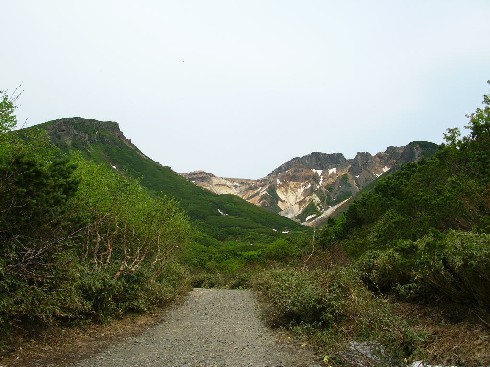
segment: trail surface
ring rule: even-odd
[[[257,303],[251,291],[237,290],[194,289],[183,305],[170,310],[159,324],[137,337],[132,337],[93,357],[76,364],[76,367],[137,367],[165,367],[260,366],[316,367],[321,366],[319,359],[312,352],[294,345],[283,338],[282,341],[264,325],[260,317]]]

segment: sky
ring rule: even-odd
[[[262,178],[287,160],[314,152],[341,153],[352,159],[358,151],[379,152],[390,146],[403,146],[416,139],[442,143],[445,130],[451,127],[464,127],[467,123],[466,115],[481,106],[482,96],[489,92],[490,66],[490,0],[336,0],[143,0],[139,1],[109,0],[17,0],[2,2],[0,16],[1,32],[0,89],[12,92],[20,86],[17,113],[19,126],[30,126],[58,118],[75,116],[118,122],[123,133],[150,158],[179,172],[202,170],[224,177]]]

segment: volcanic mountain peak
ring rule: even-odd
[[[196,184],[218,194],[232,194],[237,195],[256,205],[263,207],[287,217],[303,223],[317,225],[320,217],[324,218],[333,214],[338,207],[389,170],[398,168],[405,163],[419,160],[424,157],[433,155],[437,149],[437,144],[425,142],[413,142],[400,148],[391,146],[384,151],[373,155],[367,152],[360,152],[352,159],[347,160],[341,152],[331,154],[316,152],[301,157],[297,157],[283,164],[262,179],[256,180],[222,178],[200,171],[182,175]]]
[[[331,169],[335,167],[341,167],[347,163],[346,159],[342,153],[334,153],[330,154],[318,152],[313,152],[313,153],[300,157],[293,158],[293,159],[283,164],[270,173],[268,176],[275,175],[289,170],[296,167],[305,168],[315,169],[320,170],[326,170]]]

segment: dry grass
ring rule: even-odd
[[[397,303],[393,304],[396,312],[412,323],[415,328],[425,330],[431,335],[426,346],[424,360],[432,364],[445,365],[462,365],[470,367],[485,366],[490,366],[490,329],[485,320],[475,312],[455,305],[439,306],[425,306],[407,303]]]

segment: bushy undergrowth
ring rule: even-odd
[[[299,262],[303,253],[307,248],[307,242],[303,236],[291,237],[276,240],[271,243],[246,243],[233,241],[225,242],[219,242],[207,236],[201,235],[182,252],[178,258],[189,267],[191,275],[191,282],[194,287],[217,288],[251,288],[251,281],[257,273],[261,272],[264,268],[283,267],[285,263],[295,264]]]
[[[304,334],[308,334],[309,338],[315,340],[325,355],[329,356],[329,363],[336,365],[349,365],[350,347],[352,343],[369,342],[383,351],[378,357],[381,365],[392,365],[414,356],[424,340],[424,335],[411,329],[405,321],[394,315],[386,301],[373,295],[364,285],[356,271],[351,267],[341,267],[328,271],[317,270],[311,271],[292,269],[278,270],[266,272],[256,279],[254,286],[264,303],[265,317],[271,325],[278,327],[287,327]]]
[[[473,305],[484,310],[490,309],[490,249],[490,235],[470,232],[450,231],[444,234],[436,234],[428,235],[417,241],[399,241],[394,247],[384,250],[369,251],[359,258],[356,265],[363,275],[363,279],[370,288],[376,291],[393,291],[399,296],[405,298],[438,298],[447,301]]]
[[[12,332],[21,330],[26,326],[95,320],[102,321],[130,312],[140,312],[168,302],[189,288],[188,274],[176,260],[177,254],[187,243],[191,235],[190,221],[175,201],[163,196],[152,195],[135,181],[107,166],[92,163],[77,155],[65,156],[49,143],[45,135],[33,132],[21,134],[3,133],[0,128],[0,352],[7,349]]]

